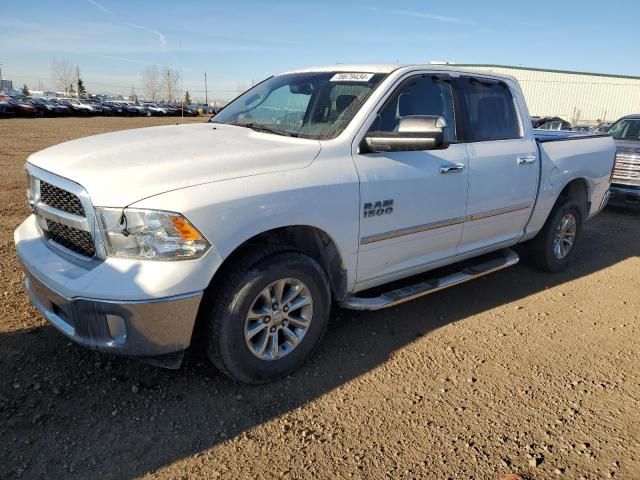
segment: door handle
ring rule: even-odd
[[[535,155],[529,155],[525,156],[518,156],[517,161],[518,165],[524,165],[531,164],[535,163],[535,162],[537,158]]]
[[[440,174],[444,174],[459,173],[463,171],[465,167],[465,165],[460,163],[455,163],[457,164],[447,165],[442,165],[439,170]]]

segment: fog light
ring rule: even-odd
[[[120,345],[126,343],[126,332],[125,323],[123,318],[119,316],[111,314],[106,314],[106,319],[109,330],[109,332],[114,344]]]

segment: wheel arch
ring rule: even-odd
[[[565,201],[573,201],[580,207],[583,219],[587,219],[590,209],[590,190],[588,181],[585,178],[579,177],[573,179],[566,184],[560,192],[555,202],[554,207]]]
[[[213,276],[210,282],[210,286],[224,277],[225,271],[238,261],[241,257],[251,250],[260,249],[278,243],[309,256],[318,262],[325,272],[328,278],[333,298],[340,301],[346,297],[348,288],[347,270],[341,253],[335,240],[325,230],[309,225],[289,225],[274,228],[255,234],[238,245],[224,258],[222,263]]]

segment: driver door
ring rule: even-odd
[[[430,264],[457,254],[466,212],[468,183],[467,153],[465,144],[448,143],[456,140],[454,106],[450,79],[441,75],[422,74],[412,76],[402,82],[380,110],[370,131],[395,132],[401,119],[413,115],[441,115],[447,122],[444,133],[446,148],[423,151],[403,151],[356,154],[354,159],[360,178],[361,213],[357,281],[359,288],[366,288],[427,269]]]

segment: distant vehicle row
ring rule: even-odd
[[[114,116],[199,116],[200,110],[194,106],[187,106],[146,102],[142,103],[136,103],[123,101],[109,100],[102,101],[71,98],[48,98],[26,97],[20,98],[5,96],[0,96],[0,117],[47,117],[72,116],[93,116],[97,115]]]
[[[607,133],[612,124],[610,123],[600,123],[594,126],[592,125],[582,124],[573,126],[565,120],[559,117],[539,117],[535,116],[531,118],[532,125],[535,129],[550,130],[560,130],[584,132]]]

